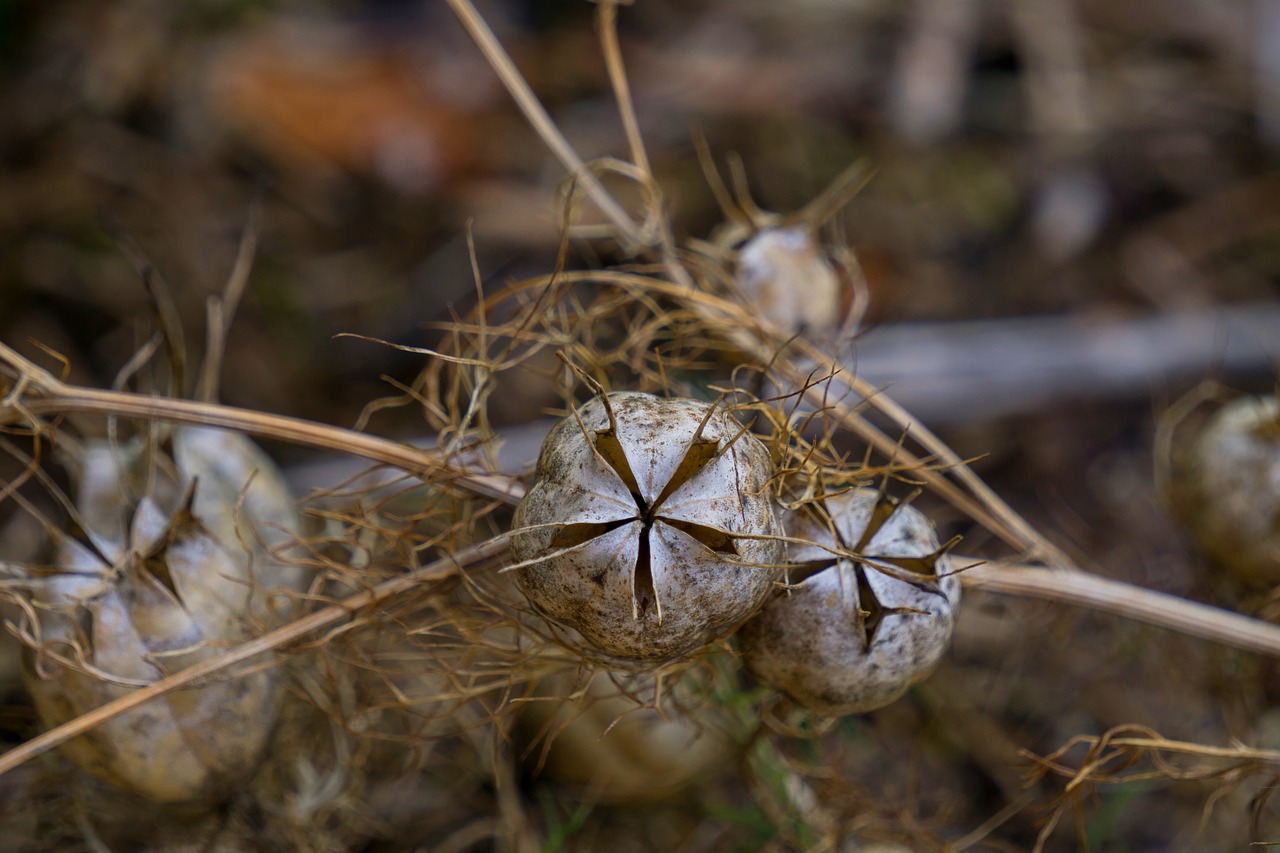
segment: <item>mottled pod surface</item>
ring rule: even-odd
[[[789,535],[804,541],[789,548],[793,587],[774,598],[739,632],[746,665],[755,676],[815,712],[832,715],[867,712],[893,702],[933,670],[949,645],[960,592],[959,578],[952,576],[929,520],[920,511],[866,488],[856,489],[791,514]]]
[[[532,604],[548,619],[579,632],[594,650],[614,660],[658,663],[678,659],[729,633],[760,606],[780,572],[782,548],[767,485],[772,469],[767,449],[726,412],[692,399],[672,399],[622,391],[587,403],[555,425],[542,446],[535,483],[515,512],[513,552],[523,565],[516,570],[518,583]]]
[[[1280,582],[1280,399],[1269,397],[1244,397],[1226,404],[1212,416],[1191,443],[1189,451],[1177,461],[1172,484],[1174,505],[1199,547],[1219,565],[1250,584],[1264,586]]]
[[[26,582],[36,616],[27,626],[26,684],[43,725],[52,728],[192,665],[212,659],[260,632],[259,583],[279,583],[263,546],[256,546],[258,531],[279,541],[296,535],[296,508],[272,462],[245,437],[216,430],[177,430],[173,455],[161,461],[162,450],[139,439],[124,443],[86,442],[72,468],[83,538],[57,533],[53,569],[34,572]],[[168,694],[98,726],[63,745],[62,752],[87,773],[116,787],[159,802],[212,804],[228,796],[255,771],[268,745],[278,700],[277,673],[268,666],[232,672]],[[241,505],[252,517],[239,524]]]

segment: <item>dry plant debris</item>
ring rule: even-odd
[[[476,247],[473,305],[432,323],[440,339],[427,348],[387,333],[386,354],[427,365],[363,411],[356,430],[216,403],[223,364],[243,355],[226,343],[259,235],[252,226],[222,295],[205,304],[206,354],[194,381],[176,293],[131,249],[145,285],[123,309],[107,277],[93,298],[139,318],[111,391],[80,374],[89,352],[67,336],[36,353],[0,343],[1,552],[5,617],[31,672],[0,758],[0,840],[35,849],[554,849],[1064,849],[1108,841],[1267,840],[1273,751],[1193,742],[1238,730],[1263,739],[1280,628],[1246,614],[1271,612],[1266,598],[1238,598],[1239,613],[1082,570],[1068,502],[1053,525],[993,488],[967,459],[834,353],[895,298],[873,250],[856,259],[836,220],[870,173],[860,160],[794,214],[767,213],[750,201],[744,165],[730,158],[731,194],[701,145],[706,181],[725,221],[690,240],[647,148],[622,53],[638,58],[638,79],[702,65],[687,43],[623,45],[614,2],[593,12],[628,157],[585,162],[467,0],[449,3],[569,176],[560,193],[559,252],[551,271],[481,288]],[[1088,153],[1106,119],[1088,96],[1078,18],[1091,5],[1046,1],[1008,14],[1048,167],[1027,208],[1046,256],[1073,258],[1101,240],[1105,188]],[[461,144],[436,164],[379,149],[377,120],[359,131],[291,116],[259,144],[323,180],[288,179],[283,190],[302,210],[339,219],[343,167],[416,192],[465,181],[483,153]],[[918,143],[947,137],[962,117],[921,71],[939,59],[954,70],[981,43],[978,4],[923,3],[914,17],[861,8],[865,20],[907,26],[892,121]],[[1204,304],[1207,285],[1188,267],[1245,242],[1245,227],[1195,204],[1123,244],[1135,293],[1163,308]],[[761,659],[787,650],[771,632],[817,591],[811,635],[834,626],[846,657],[876,674],[825,686],[774,675]],[[295,502],[242,433],[367,459],[376,469]],[[349,68],[377,70],[356,82],[384,93],[359,105],[476,140],[475,106],[423,111],[399,60],[363,56],[357,41]],[[538,472],[507,472],[496,466],[497,417],[515,391],[560,416]],[[1004,220],[1013,207],[996,171],[975,166],[952,178],[969,229]],[[94,53],[99,103],[123,103],[165,46],[151,39],[144,54]],[[1123,807],[1136,795],[1167,809],[1189,786],[1199,827],[1140,825]],[[796,57],[760,67],[739,104],[795,88]],[[426,450],[367,430],[398,418],[427,423],[435,444]],[[1159,527],[1140,500],[1115,500],[1110,524]],[[256,365],[256,392],[265,400],[303,374]],[[1132,469],[1108,464],[1093,471],[1119,497],[1134,494]],[[919,507],[949,533],[963,529],[970,557],[947,554]],[[157,7],[139,0],[106,17],[118,33]],[[137,139],[109,138],[96,163],[111,172]],[[1149,728],[1109,724],[1154,717],[1181,728],[1174,741]],[[1086,606],[1083,614],[1031,610],[1026,597]],[[368,258],[320,253],[346,272],[369,273]],[[340,316],[350,301],[318,284],[312,295]],[[1108,613],[1171,629],[1158,641]],[[1242,697],[1218,706],[1197,676]],[[143,751],[124,736],[141,719],[151,728]],[[955,651],[928,682],[915,683],[938,663],[955,628]],[[1220,226],[1189,244],[1176,238],[1208,220]],[[335,132],[320,146],[288,128]],[[147,173],[137,152],[125,159],[137,182]],[[184,198],[204,199],[196,183],[171,188]],[[931,280],[919,266],[888,281]],[[1019,756],[1034,769],[1024,781],[1011,771]],[[809,93],[841,89],[819,74]],[[885,224],[912,219],[886,205]],[[1266,212],[1268,195],[1240,191]],[[975,589],[956,613],[961,582]]]

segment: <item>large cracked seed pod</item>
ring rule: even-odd
[[[1170,488],[1173,505],[1200,548],[1218,564],[1248,584],[1265,585],[1280,583],[1280,401],[1274,396],[1241,398],[1230,402],[1213,414],[1183,453],[1175,457]]]
[[[590,401],[555,425],[543,445],[537,468],[537,480],[515,512],[513,553],[524,565],[517,569],[517,582],[535,608],[552,621],[578,632],[594,651],[616,661],[658,663],[678,659],[729,633],[756,610],[770,592],[782,553],[776,520],[766,488],[772,469],[767,449],[723,411],[693,399],[665,399],[642,393],[622,392]]]
[[[812,711],[832,716],[870,711],[893,702],[933,670],[949,644],[960,588],[958,577],[947,575],[949,565],[928,519],[912,507],[894,502],[873,489],[857,489],[826,500],[820,513],[808,508],[792,514],[790,536],[808,542],[790,547],[792,589],[779,593],[739,633],[747,668],[764,683],[782,691]]]
[[[214,526],[231,522],[240,489],[202,465],[187,473],[182,462],[158,458],[154,447],[138,441],[123,445],[87,443],[77,471],[77,506],[84,542],[66,534],[58,537],[54,569],[34,572],[28,584],[39,624],[27,624],[26,682],[43,725],[51,727],[66,722],[170,674],[215,656],[258,633],[259,567],[237,542],[230,549],[195,510],[199,506]],[[65,754],[88,773],[119,788],[165,803],[212,803],[244,782],[262,757],[274,717],[277,693],[273,670],[257,668],[248,674],[233,673],[165,696],[106,723],[62,746]],[[198,492],[207,482],[212,495],[202,500]]]

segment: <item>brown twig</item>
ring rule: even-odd
[[[623,62],[616,28],[617,0],[603,0],[598,4],[597,21],[597,30],[620,115],[628,141],[633,163],[643,176],[651,179],[652,173],[642,136],[640,132],[628,81]]]
[[[1063,571],[1006,563],[993,563],[968,567],[960,575],[966,586],[1003,594],[1045,599],[1089,608],[1097,612],[1104,612],[1240,649],[1280,658],[1280,626],[1171,595],[1079,571]],[[960,565],[980,562],[975,559],[954,557]]]
[[[0,363],[7,364],[19,374],[14,388],[0,404],[0,424],[20,423],[31,418],[77,412],[227,428],[273,439],[354,455],[402,469],[435,483],[456,485],[483,497],[513,504],[523,495],[523,485],[516,479],[450,463],[439,451],[428,451],[363,433],[301,419],[208,403],[86,388],[65,384],[0,342]]]

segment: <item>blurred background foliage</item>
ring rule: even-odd
[[[446,306],[472,294],[464,237],[471,221],[486,278],[546,268],[559,238],[547,200],[560,175],[442,3],[131,2],[0,5],[0,160],[5,186],[0,201],[0,333],[9,341],[39,336],[101,384],[132,349],[131,321],[147,309],[145,292],[110,234],[113,227],[137,243],[172,287],[190,329],[200,328],[204,297],[224,282],[254,193],[266,197],[265,230],[248,307],[232,346],[227,401],[342,421],[371,394],[379,372],[407,375],[412,360],[330,335],[347,330],[403,342],[422,340],[421,322],[448,318]],[[738,153],[760,204],[780,211],[800,206],[855,157],[870,157],[879,174],[843,220],[872,282],[876,322],[1054,313],[1131,314],[1273,298],[1280,195],[1271,171],[1280,134],[1280,60],[1271,60],[1271,3],[1141,2],[804,2],[796,3],[639,3],[622,15],[623,45],[643,129],[680,232],[703,237],[719,217],[690,144],[700,131],[716,154]],[[505,3],[484,9],[554,116],[585,157],[615,155],[625,150],[594,37],[591,4]]]

